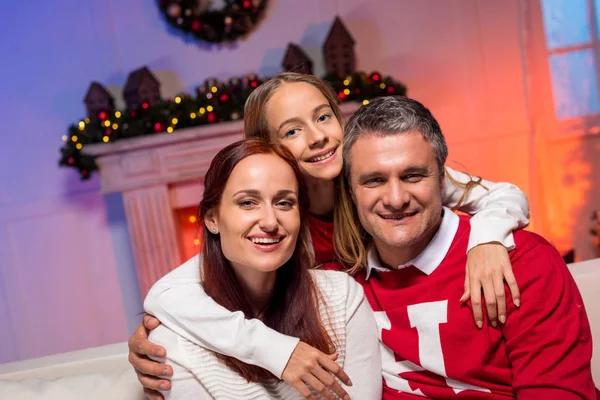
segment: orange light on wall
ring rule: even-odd
[[[175,211],[176,215],[176,219],[178,226],[180,252],[184,262],[198,254],[201,250],[203,242],[202,241],[202,227],[198,225],[196,214],[197,212],[197,207],[187,207]]]

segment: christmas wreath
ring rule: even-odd
[[[199,40],[211,43],[234,42],[249,33],[257,24],[264,13],[268,0],[158,0],[159,8],[169,24],[186,33],[191,34]]]

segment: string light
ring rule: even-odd
[[[199,246],[200,244],[200,240],[198,239],[194,239],[194,240],[193,242],[195,246]]]
[[[190,215],[188,219],[190,223],[194,223],[198,220],[197,219],[194,215]]]
[[[234,78],[221,83],[214,79],[207,79],[202,86],[198,87],[194,99],[180,93],[169,100],[152,102],[146,99],[140,101],[138,108],[133,107],[125,111],[100,111],[94,116],[77,120],[66,135],[62,135],[63,144],[60,164],[76,168],[84,180],[88,178],[98,169],[93,160],[81,156],[78,151],[89,143],[104,143],[154,133],[159,134],[163,132],[173,133],[178,127],[187,126],[192,127],[224,121],[234,121],[242,118],[243,112],[241,107],[250,92],[263,81],[256,75],[252,74],[242,78]],[[367,105],[372,97],[389,94],[405,94],[406,88],[392,78],[384,78],[378,73],[357,73],[342,79],[332,79],[330,83],[341,101],[353,100]],[[85,132],[85,137],[79,138],[80,132]],[[122,130],[126,135],[117,135]],[[233,17],[232,26],[237,19]],[[194,107],[190,110],[187,105]],[[183,118],[180,125],[179,118]]]
[[[160,122],[156,122],[154,125],[154,131],[157,133],[162,132],[164,129],[164,127],[162,123]]]

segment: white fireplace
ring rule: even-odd
[[[194,223],[193,210],[198,204],[202,195],[202,180],[214,155],[225,146],[243,138],[243,121],[236,121],[180,130],[172,134],[163,133],[138,137],[105,144],[88,145],[84,149],[85,153],[94,156],[99,167],[102,193],[122,192],[129,232],[142,297],[145,297],[154,282],[184,261],[194,249],[183,243],[184,238],[183,231],[190,228],[185,225],[186,215],[182,215],[182,210],[188,210],[189,223]],[[346,103],[341,106],[343,117],[348,118],[360,105],[356,103]]]

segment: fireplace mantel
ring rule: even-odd
[[[86,154],[95,156],[99,169],[102,193],[122,192],[130,238],[132,246],[141,293],[144,298],[153,283],[183,261],[178,243],[179,237],[174,210],[198,203],[202,192],[201,182],[214,155],[225,146],[243,138],[243,121],[236,121],[179,130],[171,134],[164,133],[133,138],[112,143],[88,145],[83,150]],[[357,103],[344,103],[340,108],[345,119],[361,106]]]

